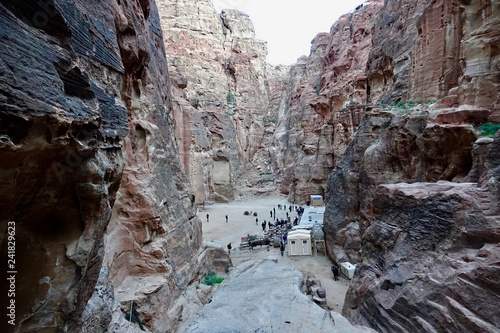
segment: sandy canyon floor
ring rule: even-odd
[[[288,256],[286,252],[282,257],[278,247],[273,247],[259,246],[252,250],[245,248],[240,249],[240,239],[248,234],[255,235],[263,235],[261,224],[263,220],[270,221],[270,210],[276,207],[276,215],[278,219],[285,218],[288,211],[278,209],[277,204],[289,206],[285,197],[274,194],[265,196],[243,199],[229,203],[220,203],[208,205],[198,209],[198,215],[203,223],[203,237],[204,241],[219,243],[225,250],[228,243],[232,243],[231,258],[234,266],[251,259],[263,259],[271,256],[278,258],[278,264],[291,266],[300,271],[305,275],[312,274],[321,281],[322,287],[326,290],[327,304],[331,309],[340,313],[342,309],[346,292],[350,281],[342,275],[338,281],[334,280],[330,269],[332,262],[325,256],[324,252],[309,256]],[[243,215],[245,211],[257,212],[258,224],[254,215]],[[293,211],[290,215],[292,220],[298,215]],[[224,218],[228,214],[228,223]],[[208,213],[209,221],[205,218]]]

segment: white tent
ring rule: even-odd
[[[287,234],[287,245],[288,255],[291,256],[312,255],[311,235],[310,230],[299,229],[291,231]]]
[[[304,212],[300,220],[298,225],[293,227],[293,229],[310,229],[316,224],[314,223],[319,223],[322,227],[323,223],[323,220],[325,208],[324,206],[322,207],[309,207],[305,208]]]

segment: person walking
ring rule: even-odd
[[[340,280],[339,279],[339,270],[337,266],[333,264],[331,267],[331,270],[333,274],[335,282],[336,281]]]
[[[255,221],[256,221],[256,225],[258,225],[258,218],[256,218]]]
[[[227,246],[228,250],[228,254],[229,256],[232,248],[232,246],[230,242]]]
[[[280,251],[282,257],[284,254],[285,247],[283,241],[281,241],[280,244]]]
[[[207,222],[209,222],[209,215],[207,212],[206,217]]]
[[[225,215],[225,220],[227,224],[228,222],[228,215]]]

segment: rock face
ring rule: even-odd
[[[253,25],[247,15],[235,10],[227,10],[217,13],[212,4],[207,0],[193,2],[162,0],[159,5],[162,21],[162,25],[172,78],[179,89],[173,95],[175,108],[174,113],[177,124],[177,137],[180,143],[180,152],[186,172],[189,176],[195,191],[197,204],[202,204],[206,201],[229,201],[235,198],[237,180],[247,165],[261,149],[266,125],[264,119],[267,114],[268,97],[265,83],[266,71],[265,57],[267,53],[265,42],[256,40]]]
[[[16,280],[16,331],[35,331],[56,332],[64,326],[70,331],[75,331],[86,302],[94,290],[103,256],[102,241],[122,174],[124,160],[121,148],[123,139],[128,134],[127,106],[121,96],[120,82],[128,70],[121,54],[126,36],[119,28],[120,19],[114,2],[102,2],[88,9],[84,2],[47,2],[28,5],[13,1],[3,1],[0,5],[0,88],[0,121],[1,127],[0,161],[1,193],[0,216],[1,229],[6,230],[7,221],[15,221],[15,270],[19,274]],[[2,320],[2,332],[12,331],[13,327]],[[7,253],[2,251],[2,268],[7,266]],[[7,251],[7,240],[2,236],[2,250]],[[2,297],[2,307],[6,306],[7,298]],[[2,270],[2,286],[7,281]],[[110,28],[102,31],[101,23]]]
[[[234,269],[213,296],[212,301],[202,310],[197,318],[184,324],[178,332],[202,332],[206,333],[235,332],[346,332],[375,332],[368,328],[354,326],[337,313],[324,310],[310,300],[308,296],[301,292],[303,280],[302,273],[290,267],[278,265],[275,258],[261,261],[247,261]]]
[[[282,192],[289,194],[289,201],[303,203],[310,193],[324,194],[328,175],[341,158],[363,116],[366,107],[411,102],[415,104],[435,102],[433,110],[437,122],[448,123],[480,124],[489,121],[498,122],[499,106],[498,83],[499,63],[499,5],[490,1],[478,2],[447,0],[433,1],[372,1],[357,10],[343,16],[333,25],[329,33],[321,33],[312,41],[311,56],[303,58],[291,69],[288,87],[283,97],[286,111],[278,121],[273,144],[273,162],[280,178]]]
[[[389,103],[412,100],[418,102],[433,100],[446,96],[442,102],[442,106],[457,107],[461,105],[473,105],[490,111],[490,121],[498,121],[499,107],[499,89],[498,74],[500,70],[498,46],[500,35],[499,14],[500,8],[498,2],[486,1],[473,2],[469,1],[438,0],[431,3],[424,1],[387,1],[383,12],[375,26],[375,32],[368,70],[368,78],[372,103]]]
[[[170,86],[158,13],[153,1],[102,1],[91,6],[81,1],[50,1],[27,4],[5,0],[0,5],[0,104],[0,127],[1,227],[6,230],[8,221],[15,221],[16,251],[16,331],[57,332],[103,332],[110,326],[112,331],[120,331],[120,323],[131,326],[124,316],[132,302],[136,320],[156,331],[167,331],[176,324],[173,318],[182,311],[182,292],[202,269],[201,244],[201,225],[195,213],[194,200],[180,162],[174,134],[169,92]],[[2,268],[7,264],[7,239],[2,237]],[[2,333],[14,328],[2,320]],[[2,296],[2,307],[7,306],[8,299]],[[5,282],[1,293],[7,294]],[[3,270],[2,281],[7,281]]]
[[[370,326],[380,332],[430,330],[449,332],[462,331],[494,331],[497,325],[498,309],[486,305],[496,303],[494,285],[489,282],[500,270],[493,264],[500,254],[498,225],[500,218],[498,211],[498,198],[493,194],[496,187],[498,162],[495,150],[496,140],[482,139],[475,141],[476,135],[470,125],[439,125],[432,122],[424,105],[402,114],[400,110],[372,111],[366,115],[344,157],[330,177],[325,215],[325,231],[329,255],[337,262],[349,261],[357,264],[356,276],[351,285],[344,305],[343,314],[354,323]],[[477,158],[473,158],[472,150],[479,151]],[[473,176],[474,183],[467,182]]]
[[[357,95],[350,95],[345,101],[360,101],[364,117],[351,125],[358,131],[349,141],[347,148],[328,180],[327,201],[324,224],[329,256],[336,262],[348,261],[357,264],[356,276],[351,285],[344,305],[343,314],[354,323],[370,326],[380,332],[438,331],[443,332],[471,331],[492,332],[499,329],[499,310],[493,305],[498,302],[496,285],[492,282],[499,272],[496,262],[499,256],[498,165],[497,147],[499,139],[478,139],[474,127],[488,121],[498,121],[498,51],[500,8],[498,2],[442,1],[384,1],[384,8],[372,17],[367,55]],[[317,101],[313,106],[327,117],[334,113],[330,103]],[[328,83],[322,85],[319,95],[326,94]],[[295,183],[284,181],[284,186],[293,190]],[[321,151],[313,145],[310,150],[312,155]],[[322,78],[328,77],[326,66]]]
[[[304,203],[310,194],[319,194],[324,195],[328,176],[342,156],[351,136],[359,124],[369,97],[366,69],[372,43],[374,19],[383,6],[382,1],[372,1],[361,9],[349,14],[343,15],[332,27],[329,33],[318,34],[312,43],[310,56],[301,58],[290,70],[289,85],[283,98],[286,110],[280,118],[274,136],[273,159],[282,179],[281,192],[288,194],[289,202]]]
[[[467,331],[495,331],[499,329],[498,309],[488,304],[497,304],[496,287],[492,281],[499,271],[494,264],[500,254],[497,244],[499,240],[498,183],[496,147],[499,139],[478,139],[472,125],[496,120],[498,109],[498,84],[493,77],[497,76],[497,54],[474,54],[463,46],[473,42],[488,49],[498,46],[496,27],[490,27],[499,17],[498,7],[488,2],[480,9],[471,3],[447,1],[429,3],[419,2],[389,1],[379,17],[368,66],[369,100],[373,103],[387,103],[412,100],[417,102],[396,104],[368,110],[344,156],[329,178],[325,227],[329,254],[337,262],[349,261],[357,264],[356,276],[348,292],[343,312],[352,322],[369,326],[380,332],[431,330],[442,332]],[[481,94],[470,94],[486,82],[490,86]],[[433,105],[429,101],[444,95],[449,95]],[[437,54],[433,45],[444,45]]]

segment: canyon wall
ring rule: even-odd
[[[279,171],[281,193],[288,194],[288,201],[304,204],[310,194],[325,194],[328,176],[343,155],[347,145],[360,122],[369,99],[366,69],[371,49],[375,19],[383,6],[383,1],[373,1],[363,7],[342,16],[332,26],[329,33],[318,34],[312,41],[310,56],[298,59],[298,63],[292,66],[288,86],[283,96],[283,102],[286,110],[279,119],[274,136],[272,154],[274,163]]]
[[[101,1],[91,4],[81,1],[24,2],[5,0],[0,3],[0,138],[0,175],[1,179],[0,222],[2,233],[2,267],[7,267],[7,227],[15,224],[15,264],[11,271],[17,270],[15,327],[2,320],[2,332],[61,332],[142,331],[139,326],[144,325],[155,331],[172,331],[181,315],[192,311],[182,303],[189,298],[187,287],[209,260],[201,246],[201,224],[196,215],[194,196],[178,156],[171,102],[169,77],[159,16],[154,1]],[[7,296],[6,273],[2,270],[2,294]],[[189,303],[202,305],[195,290]],[[6,308],[10,299],[2,296],[2,308]]]
[[[499,56],[498,47],[500,33],[498,12],[499,4],[494,1],[474,1],[440,0],[429,3],[425,1],[387,1],[383,13],[376,24],[373,50],[371,52],[368,72],[371,102],[387,104],[402,101],[426,102],[443,98],[440,103],[440,108],[468,105],[490,111],[490,121],[498,121],[499,103]]]
[[[208,201],[234,201],[237,191],[237,181],[263,146],[264,135],[267,127],[275,125],[266,120],[270,116],[267,109],[268,97],[265,81],[266,73],[266,43],[256,39],[253,25],[248,15],[235,10],[227,9],[218,14],[209,0],[191,1],[177,1],[161,0],[159,4],[162,26],[172,79],[177,89],[174,93],[174,115],[177,122],[177,137],[180,143],[180,152],[185,170],[189,176],[196,195],[196,204],[201,205]]]
[[[289,83],[282,98],[286,111],[279,118],[272,145],[273,161],[280,183],[281,192],[288,194],[290,202],[304,203],[310,193],[324,194],[328,175],[341,158],[363,116],[365,108],[401,103],[424,104],[439,101],[431,111],[440,123],[452,122],[457,120],[478,125],[487,121],[498,122],[499,108],[499,62],[498,47],[499,41],[498,4],[488,1],[467,2],[454,0],[429,2],[422,1],[371,1],[341,17],[333,25],[329,33],[318,34],[312,43],[310,56],[301,58],[291,69]]]
[[[353,323],[367,325],[381,332],[437,331],[442,332],[472,331],[493,332],[500,328],[498,309],[492,305],[498,303],[497,290],[494,281],[499,272],[496,263],[499,257],[498,164],[498,135],[494,138],[479,138],[478,126],[487,122],[498,122],[499,106],[498,55],[496,51],[498,45],[500,10],[499,4],[488,1],[386,1],[384,9],[374,20],[372,45],[366,67],[368,103],[363,117],[344,154],[329,177],[325,218],[325,231],[329,256],[336,262],[350,261],[357,264],[356,275],[349,288],[343,312]]]

